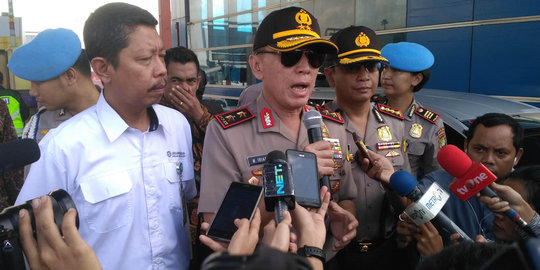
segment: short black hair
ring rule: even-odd
[[[177,62],[183,64],[189,63],[190,62],[194,62],[196,66],[197,70],[200,70],[199,62],[197,57],[195,53],[191,50],[181,46],[177,47],[171,48],[167,50],[164,59],[167,69],[170,62]]]
[[[82,49],[80,55],[72,67],[84,76],[90,78],[91,76],[91,70],[90,63],[87,56],[85,49]]]
[[[540,165],[535,165],[531,166],[521,167],[511,172],[501,179],[501,184],[510,179],[520,181],[524,186],[525,191],[527,199],[527,203],[533,207],[535,211],[540,211]]]
[[[207,76],[205,71],[201,69],[199,69],[198,75],[201,79],[200,78],[199,86],[196,92],[196,96],[200,101],[203,97],[207,83]]]
[[[102,57],[109,61],[116,68],[118,64],[118,55],[120,51],[128,46],[129,36],[138,26],[156,26],[158,22],[151,13],[139,7],[125,3],[110,3],[97,8],[88,18],[85,23],[83,33],[85,46],[89,60],[91,60],[96,57]]]
[[[481,124],[488,128],[501,125],[505,125],[509,126],[512,130],[513,134],[513,145],[517,153],[517,151],[522,148],[524,137],[524,133],[523,129],[519,123],[515,119],[508,115],[500,113],[488,113],[483,115],[476,118],[472,123],[469,128],[465,133],[468,143],[473,139],[477,125]]]
[[[413,74],[414,75],[418,74],[422,74],[423,77],[421,82],[418,84],[413,88],[413,92],[416,92],[422,89],[429,80],[430,78],[430,70],[428,69],[425,70],[420,72],[412,72]]]

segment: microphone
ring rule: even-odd
[[[309,144],[319,141],[323,140],[321,128],[322,124],[322,116],[318,111],[314,110],[310,110],[304,113],[303,121],[305,126],[308,131]],[[327,190],[330,191],[331,189],[328,175],[324,175],[321,179],[322,185],[327,187]]]
[[[36,161],[40,158],[40,150],[35,140],[26,138],[27,139],[19,139],[3,143],[0,144],[0,172],[7,172],[14,169],[19,168],[32,163]]]
[[[470,237],[450,219],[442,212],[440,211],[450,196],[437,183],[433,183],[425,194],[417,187],[418,183],[414,177],[406,171],[400,170],[390,176],[390,186],[395,190],[398,195],[407,197],[414,202],[405,211],[410,218],[418,225],[425,223],[428,221],[432,220],[435,225],[450,234],[458,233],[462,239],[468,240],[472,241]]]
[[[294,184],[293,183],[291,167],[286,160],[285,154],[281,151],[271,151],[266,157],[266,162],[263,166],[263,177],[264,193],[266,209],[269,212],[274,212],[274,217],[277,225],[283,218],[283,212],[288,209],[293,210],[295,207]]]
[[[488,186],[498,178],[493,173],[482,164],[478,162],[473,162],[470,157],[454,145],[448,145],[440,149],[437,159],[442,168],[450,174],[455,177],[449,185],[450,190],[464,202],[479,192],[481,195],[491,197],[500,197]],[[536,237],[536,234],[527,226],[527,222],[522,219],[518,212],[511,208],[505,212],[506,216],[528,233]]]

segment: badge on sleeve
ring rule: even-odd
[[[409,131],[409,135],[413,138],[419,139],[422,135],[422,129],[423,129],[422,125],[421,125],[417,123],[413,123]]]

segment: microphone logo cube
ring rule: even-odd
[[[462,177],[456,178],[450,183],[449,187],[451,191],[463,201],[465,201],[474,196],[483,189],[489,185],[498,178],[490,171],[484,168],[481,163],[474,163],[471,169]]]
[[[440,211],[446,202],[449,198],[449,194],[441,187],[436,183],[434,182],[425,193],[417,202],[412,204],[405,209],[406,213],[413,222],[417,225],[425,223],[433,219]]]

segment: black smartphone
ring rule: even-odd
[[[207,236],[220,241],[229,242],[237,229],[233,221],[237,218],[246,218],[251,220],[260,200],[262,192],[262,186],[253,185],[239,182],[232,182],[230,185],[228,190],[206,234]]]
[[[318,177],[318,172],[316,155],[313,153],[290,149],[286,151],[287,158],[291,168],[294,186],[295,200],[301,205],[305,207],[313,207],[317,208],[321,206],[320,191],[320,181]]]

